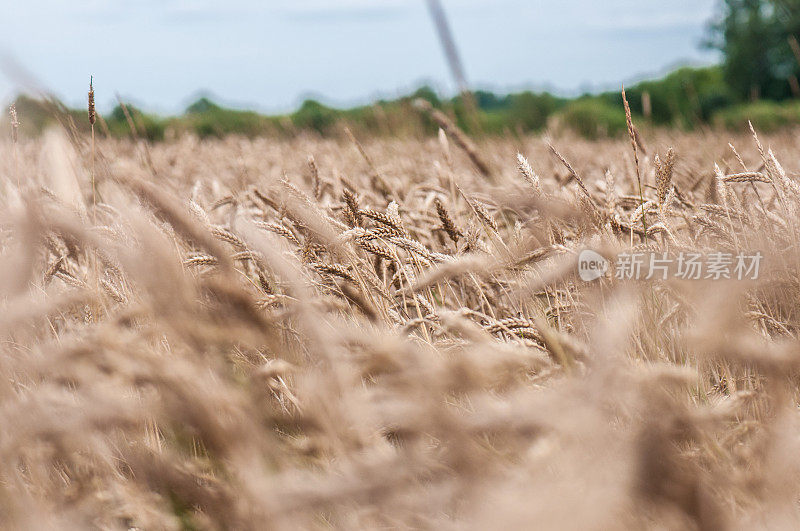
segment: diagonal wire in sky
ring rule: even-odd
[[[464,93],[468,92],[468,86],[463,66],[445,13],[440,0],[427,0],[427,4],[437,30],[438,35],[455,82],[460,92]]]

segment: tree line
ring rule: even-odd
[[[120,104],[112,112],[99,117],[101,134],[118,137],[130,135],[156,141],[187,132],[203,138],[236,134],[248,136],[289,136],[308,133],[330,135],[342,132],[345,126],[356,132],[373,135],[434,134],[438,126],[414,109],[413,101],[421,97],[449,115],[460,126],[472,135],[521,135],[549,128],[566,128],[588,137],[612,136],[625,133],[626,127],[621,95],[618,90],[567,98],[543,92],[500,94],[479,90],[468,96],[443,97],[427,86],[406,96],[348,109],[337,109],[314,100],[306,100],[295,112],[278,116],[268,116],[251,111],[228,108],[202,97],[179,115],[166,117],[145,113],[131,105]],[[632,110],[643,125],[666,126],[690,129],[712,125],[739,130],[750,121],[765,131],[800,123],[800,0],[719,0],[716,17],[708,24],[708,37],[704,45],[720,50],[722,59],[719,65],[702,68],[680,68],[659,79],[642,81],[626,89]],[[53,119],[52,106],[21,95],[15,103],[26,133],[37,134]],[[60,119],[84,128],[83,111],[65,109]]]

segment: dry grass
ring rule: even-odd
[[[620,141],[591,143],[565,137],[550,139],[555,153],[539,138],[474,143],[455,137],[467,153],[451,151],[446,137],[431,141],[240,140],[204,142],[189,137],[158,145],[98,140],[94,173],[90,143],[74,144],[55,131],[42,140],[0,144],[2,185],[0,405],[0,527],[6,528],[283,529],[310,528],[641,529],[797,528],[800,468],[797,407],[800,257],[800,187],[789,169],[800,168],[796,135],[756,139],[747,133],[728,141],[701,134],[647,138],[649,154]],[[764,266],[760,281],[580,281],[575,276],[576,253],[587,245],[609,256],[627,249],[763,252]],[[91,174],[96,177],[97,204],[93,210]]]

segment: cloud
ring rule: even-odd
[[[625,14],[617,16],[592,17],[586,20],[584,24],[586,28],[603,30],[630,31],[663,30],[702,27],[706,20],[695,15],[684,13],[664,13],[654,14],[638,13],[636,14]]]
[[[345,12],[372,10],[379,10],[387,8],[399,8],[406,7],[415,3],[413,0],[385,0],[378,2],[374,0],[341,0],[334,2],[322,0],[298,0],[283,8],[285,11],[300,12],[330,12],[332,11]]]
[[[384,0],[380,2],[365,0],[342,0],[335,2],[316,0],[299,0],[287,6],[281,6],[278,10],[287,16],[296,19],[304,19],[325,20],[346,18],[351,19],[379,18],[392,17],[406,13],[422,0]]]

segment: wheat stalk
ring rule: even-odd
[[[17,146],[18,140],[18,129],[20,124],[17,113],[16,106],[12,103],[9,108],[9,110],[11,121],[11,133],[13,148],[13,155],[14,173],[17,183],[17,189],[20,190],[20,182],[18,164],[18,150]]]
[[[536,195],[541,195],[542,191],[539,177],[535,172],[526,158],[520,153],[517,154],[518,168],[520,173],[532,186]]]
[[[624,86],[622,88],[622,96],[626,118],[626,122],[633,152],[635,172],[641,206],[644,205],[645,201],[642,187],[636,138],[632,119],[632,115],[625,91]],[[643,229],[646,234],[647,231],[646,216],[642,216]]]
[[[91,130],[91,179],[92,197],[93,217],[96,204],[95,166],[95,133],[94,126],[96,121],[95,100],[95,96],[93,86],[93,76],[90,76],[90,84],[88,94],[88,119]]]
[[[446,208],[438,197],[434,202],[438,216],[441,222],[443,229],[454,243],[458,243],[459,237],[464,234],[457,227]]]
[[[494,179],[494,175],[490,167],[484,160],[480,154],[477,145],[454,123],[443,113],[439,110],[434,108],[429,102],[423,99],[415,99],[414,106],[428,114],[437,124],[453,138],[455,142],[467,155],[470,160],[484,177],[490,179]]]

